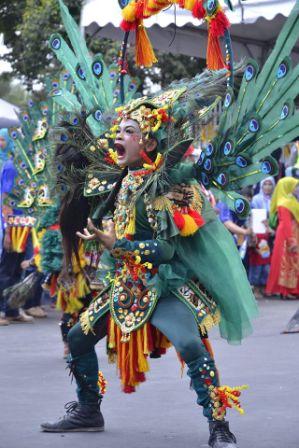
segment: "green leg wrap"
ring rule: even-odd
[[[191,378],[191,384],[197,395],[197,403],[203,407],[203,413],[206,418],[211,421],[215,419],[215,404],[217,407],[217,404],[213,397],[214,397],[213,388],[219,386],[219,381],[214,361],[208,353],[206,353],[195,360],[187,363],[188,367],[187,375]],[[224,416],[220,418],[221,420]]]
[[[98,403],[102,398],[99,392],[98,381],[98,362],[96,353],[94,350],[88,353],[74,357],[70,355],[67,363],[70,370],[70,374],[75,378],[77,385],[77,391],[78,401],[82,404],[89,404]]]

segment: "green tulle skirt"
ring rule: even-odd
[[[192,237],[184,238],[179,238],[177,242],[177,253],[179,260],[188,270],[188,276],[195,276],[200,282],[211,294],[218,305],[221,313],[220,332],[221,336],[226,339],[230,343],[235,344],[239,343],[245,337],[252,333],[252,319],[258,315],[258,310],[256,301],[247,278],[247,275],[240,258],[239,254],[232,236],[219,220],[215,219],[204,226]]]

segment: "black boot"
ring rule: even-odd
[[[98,404],[94,403],[87,404],[75,402],[76,401],[65,404],[66,411],[66,415],[56,422],[52,423],[45,423],[41,425],[41,430],[45,432],[97,432],[104,431],[104,419],[102,414],[100,410],[100,399]]]
[[[229,427],[229,423],[226,421],[209,421],[210,436],[209,441],[209,446],[213,448],[237,448],[236,442],[236,438],[233,433],[230,432]]]

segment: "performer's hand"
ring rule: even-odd
[[[32,266],[31,261],[32,260],[23,260],[21,263],[21,269],[26,270],[30,268]]]
[[[88,218],[88,223],[87,228],[84,228],[83,233],[79,232],[75,234],[86,241],[97,240],[105,246],[108,250],[112,249],[114,245],[116,240],[116,236],[114,226],[114,224],[112,220],[106,222],[106,227],[105,231],[101,231],[101,230],[95,227],[90,218]]]

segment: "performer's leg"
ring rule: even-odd
[[[221,404],[218,399],[213,389],[220,385],[217,371],[214,360],[206,349],[201,339],[198,327],[192,312],[181,302],[174,296],[170,296],[161,299],[158,303],[151,319],[151,323],[156,327],[171,341],[175,348],[180,354],[188,366],[188,374],[191,379],[193,388],[197,395],[197,403],[203,407],[203,414],[209,420],[211,435],[209,442],[210,446],[217,448],[229,448],[235,447],[236,440],[233,434],[229,431],[228,422],[225,421],[225,413],[217,413]]]
[[[104,431],[104,420],[100,410],[102,396],[99,392],[98,381],[98,362],[95,347],[96,343],[107,334],[107,324],[108,316],[103,316],[96,324],[93,329],[94,333],[83,334],[79,321],[69,332],[67,337],[70,350],[70,358],[68,362],[72,373],[77,383],[77,390],[78,402],[72,402],[67,408],[67,413],[64,418],[53,423],[45,423],[41,425],[42,430],[48,432],[53,432]]]
[[[85,403],[98,402],[99,397],[98,378],[98,361],[95,349],[96,343],[101,339],[107,335],[107,315],[97,322],[94,328],[94,334],[92,333],[84,334],[79,322],[72,327],[68,334],[67,338],[70,351],[69,365],[77,383],[77,392],[79,403]]]

